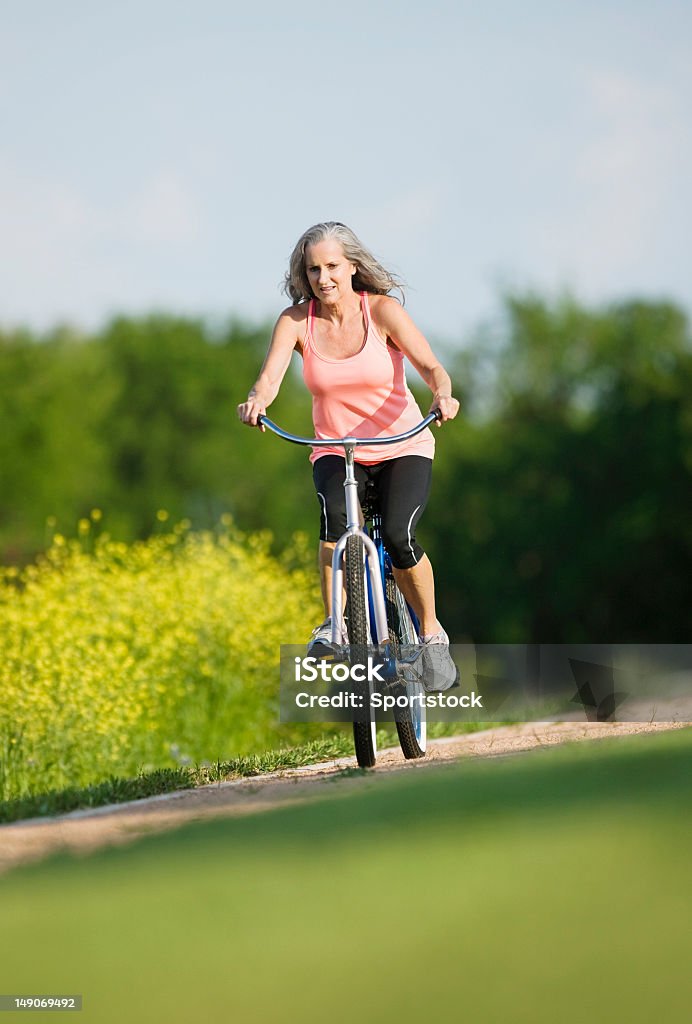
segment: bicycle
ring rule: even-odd
[[[342,621],[346,622],[351,665],[367,663],[368,649],[376,646],[383,650],[386,673],[392,690],[405,693],[404,710],[397,709],[395,722],[399,740],[405,759],[424,758],[426,751],[426,721],[424,700],[413,699],[423,691],[420,680],[405,667],[418,657],[411,649],[419,645],[419,626],[415,614],[405,600],[395,581],[390,557],[386,551],[381,534],[381,516],[373,488],[367,490],[362,509],[359,502],[354,468],[356,448],[361,445],[388,445],[414,437],[440,417],[438,412],[432,412],[410,431],[389,437],[366,438],[310,439],[291,434],[281,429],[263,414],[258,417],[258,425],[265,427],[286,441],[312,447],[340,446],[344,447],[345,467],[346,530],[335,546],[332,562],[332,645],[338,650],[342,641]],[[353,733],[357,762],[360,767],[374,767],[377,755],[377,724],[372,700],[373,684],[368,682],[364,693],[363,714],[353,719]],[[343,600],[344,589],[346,593],[346,615]],[[370,534],[365,528],[370,522]]]

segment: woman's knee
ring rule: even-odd
[[[317,490],[317,495],[320,506],[320,540],[324,542],[336,542],[345,530],[346,524],[345,504],[333,496],[329,498],[323,493]]]
[[[405,525],[390,527],[382,531],[384,544],[395,568],[400,569],[409,569],[416,565],[424,554],[424,550],[416,539],[415,534],[410,533]]]

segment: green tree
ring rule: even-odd
[[[692,353],[684,315],[670,304],[625,303],[591,313],[567,298],[551,306],[534,296],[508,299],[506,337],[496,353],[494,379],[484,381],[486,414],[458,429],[440,449],[434,506],[435,529],[428,544],[438,564],[440,591],[458,635],[503,642],[642,641],[676,642],[688,639],[691,604],[692,548],[688,509],[692,495]],[[482,352],[466,360],[466,372],[482,364]]]

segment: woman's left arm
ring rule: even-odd
[[[389,338],[409,360],[433,393],[433,399],[429,412],[439,410],[442,418],[437,424],[456,417],[460,406],[459,401],[453,397],[451,379],[433,352],[427,340],[401,305],[393,298],[383,296],[377,301],[376,324],[382,334]]]

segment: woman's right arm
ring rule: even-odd
[[[299,323],[304,319],[297,307],[289,307],[280,316],[275,326],[269,348],[257,380],[249,393],[247,401],[237,406],[238,416],[242,422],[250,426],[257,426],[257,416],[266,413],[267,408],[276,397],[290,362],[294,350],[300,347]]]

